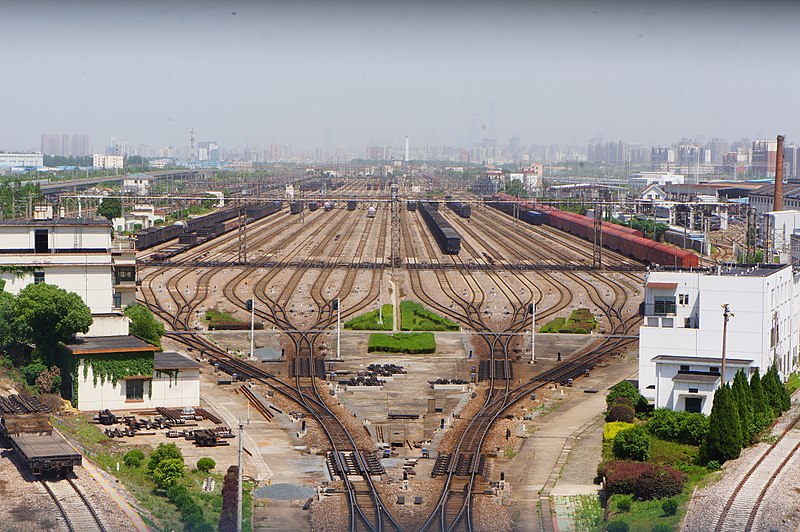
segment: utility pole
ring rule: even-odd
[[[399,184],[395,182],[390,185],[391,195],[391,201],[390,205],[391,213],[391,254],[390,261],[393,274],[401,265],[400,234],[400,219]]]
[[[246,301],[246,306],[250,307],[249,309],[251,312],[250,342],[250,359],[254,359],[254,319],[255,299],[255,295],[254,298]]]
[[[238,461],[238,475],[237,498],[237,526],[236,528],[237,532],[242,532],[242,525],[243,515],[242,511],[243,499],[243,465],[242,461],[243,455],[243,430],[244,424],[240,417],[239,422],[239,438]]]
[[[594,215],[594,231],[593,254],[593,269],[602,269],[602,204],[597,204],[595,204]]]
[[[531,303],[529,308],[531,315],[531,364],[535,364],[535,313],[535,303]]]
[[[340,349],[341,331],[341,307],[340,300],[338,296],[334,302],[334,308],[337,312],[337,347],[336,351],[338,359],[341,355]]]
[[[724,304],[720,306],[723,310],[723,319],[724,317],[723,326],[722,353],[721,370],[721,382],[720,386],[725,384],[726,355],[727,324],[730,318],[734,317],[734,314],[730,312],[729,304]]]
[[[238,222],[238,260],[239,264],[247,264],[247,245],[246,240],[247,220],[246,211],[244,208],[240,208]]]

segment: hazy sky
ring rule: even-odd
[[[408,134],[414,143],[471,144],[480,136],[496,135],[503,144],[514,133],[525,143],[583,143],[596,135],[651,144],[667,143],[683,136],[772,137],[779,133],[798,140],[800,107],[797,103],[800,2],[522,2],[496,1],[468,2],[351,1],[345,2],[106,1],[102,2],[4,0],[0,2],[0,149],[38,147],[40,133],[89,133],[96,149],[107,144],[112,136],[152,146],[186,145],[192,126],[201,140],[215,139],[223,146],[278,143],[309,147],[325,145],[327,129],[331,143],[361,150],[368,144],[392,144]]]

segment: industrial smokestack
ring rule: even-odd
[[[774,202],[773,211],[783,211],[783,172],[784,150],[784,135],[777,135],[777,147],[776,158],[775,175],[774,198]]]
[[[410,148],[409,137],[405,135],[404,150],[404,160],[406,163],[409,162],[410,158]]]

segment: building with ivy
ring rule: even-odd
[[[94,411],[106,409],[115,410],[151,409],[157,407],[199,407],[199,374],[200,364],[178,353],[172,352],[157,352],[157,347],[134,336],[108,336],[104,337],[80,337],[62,345],[61,362],[69,376],[68,381],[64,383],[65,395],[79,410]]]

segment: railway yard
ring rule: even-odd
[[[253,523],[278,529],[288,523],[317,530],[553,530],[556,517],[547,497],[533,502],[530,489],[551,489],[562,444],[540,451],[544,461],[537,465],[528,427],[548,425],[539,417],[565,394],[577,405],[591,394],[634,374],[636,365],[625,362],[636,349],[647,254],[665,250],[636,251],[636,231],[606,230],[601,268],[597,268],[598,250],[579,230],[542,224],[542,213],[523,206],[523,214],[466,194],[447,202],[410,200],[355,179],[336,189],[334,200],[310,195],[288,208],[271,199],[217,216],[209,228],[199,223],[147,232],[147,243],[137,256],[139,286],[136,298],[167,325],[164,347],[185,353],[201,362],[201,405],[230,427],[247,416],[244,475],[264,486],[299,485],[321,490],[305,508],[271,499],[271,512],[256,511]],[[457,325],[456,330],[436,332],[434,354],[369,353],[369,331],[337,331],[337,324],[390,304],[395,310],[383,333],[400,332],[401,301],[413,301]],[[103,516],[69,518],[81,511],[69,508],[37,524],[45,528],[118,530],[124,526]],[[537,334],[532,349],[530,329],[581,310],[596,320],[596,327],[581,334]],[[47,495],[53,500],[70,499],[57,491],[92,484],[83,472],[66,482],[44,482],[25,504],[34,505]],[[603,425],[591,416],[575,427],[552,433],[566,446]],[[235,464],[234,444],[215,450],[218,463]],[[224,315],[232,330],[210,330],[209,312]],[[674,256],[697,267],[697,256],[676,251]],[[182,447],[191,461],[202,455],[188,443]],[[719,239],[716,257],[731,253]],[[21,506],[7,510],[14,519],[23,513]],[[134,443],[156,443],[159,438],[146,436]],[[529,479],[521,469],[536,471]]]

